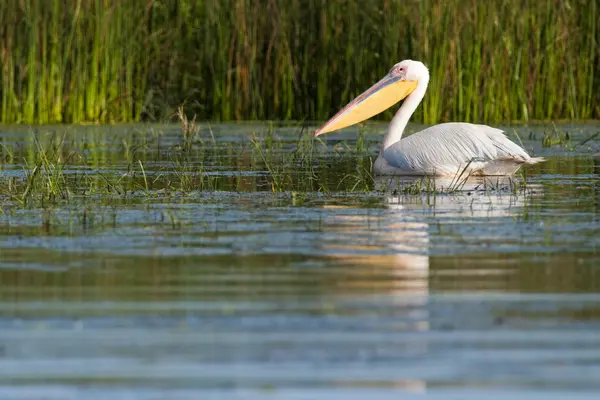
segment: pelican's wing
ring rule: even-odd
[[[480,125],[465,123],[447,123],[433,126],[405,138],[386,149],[383,155],[389,164],[397,168],[408,171],[422,172],[428,174],[452,174],[469,163],[476,163],[482,166],[493,161],[506,161],[520,164],[541,161],[541,159],[532,159],[520,146],[509,140],[501,130],[484,125]]]

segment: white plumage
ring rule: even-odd
[[[464,173],[479,175],[512,175],[524,164],[534,164],[545,160],[540,157],[530,157],[525,150],[507,138],[501,130],[484,125],[465,123],[446,123],[433,126],[402,139],[403,132],[410,118],[425,95],[429,80],[429,71],[422,62],[406,60],[395,65],[385,77],[351,102],[315,132],[315,136],[351,125],[371,117],[405,98],[404,102],[390,123],[382,144],[380,153],[374,165],[374,173],[380,175],[453,175]]]
[[[454,175],[466,169],[465,173],[484,175],[509,175],[517,171],[522,164],[534,164],[543,160],[543,158],[533,158],[528,155],[525,150],[507,138],[502,130],[483,125],[464,123],[446,123],[433,126],[405,138],[390,145],[387,149],[383,149],[374,166],[375,173],[381,175]]]
[[[525,150],[507,138],[502,130],[483,125],[464,123],[448,123],[435,125],[402,139],[403,132],[410,118],[425,95],[429,79],[429,73],[425,65],[418,61],[406,60],[395,65],[390,74],[394,73],[403,79],[417,82],[416,88],[406,99],[392,120],[385,136],[380,154],[374,166],[375,173],[381,175],[454,175],[464,173],[479,175],[512,175],[524,164],[534,164],[545,159],[530,157]]]

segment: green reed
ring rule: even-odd
[[[4,0],[0,5],[0,121],[35,123],[68,122],[115,122],[166,119],[182,104],[201,119],[228,120],[253,119],[325,119],[387,72],[394,63],[406,57],[423,61],[430,69],[432,77],[428,93],[414,120],[432,124],[443,120],[496,121],[600,118],[600,27],[600,10],[595,0],[508,0],[476,1],[444,0],[355,2],[343,0],[318,1],[284,0],[182,0],[177,2],[162,0]]]
[[[432,70],[430,89],[415,120],[430,123],[446,120],[493,121],[600,117],[600,86],[597,74],[600,69],[600,11],[595,0],[556,1],[552,0],[496,0],[490,1],[428,0],[405,2],[378,0],[372,2],[276,0],[183,0],[176,2],[161,0],[6,0],[0,3],[0,121],[36,123],[57,122],[104,122],[167,118],[180,103],[203,119],[229,120],[248,119],[325,119],[389,70],[394,63],[405,58],[422,60]]]
[[[139,119],[142,114],[144,97],[147,93],[149,54],[144,50],[148,40],[148,10],[139,2],[116,2],[105,0],[64,1],[58,0],[5,0],[0,5],[0,62],[2,73],[0,120],[4,122],[24,122],[31,123],[101,121],[129,121]]]

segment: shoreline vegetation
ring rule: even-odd
[[[0,3],[0,123],[109,123],[164,120],[173,116],[180,105],[200,120],[323,120],[379,79],[396,62],[406,58],[422,60],[430,69],[432,77],[427,95],[412,121],[429,124],[452,120],[493,123],[519,120],[600,119],[600,10],[596,0],[557,1],[553,0],[435,1],[431,0],[411,1],[377,0],[366,2],[342,0],[182,0],[178,1],[154,0],[5,0]]]

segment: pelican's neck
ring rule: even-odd
[[[428,85],[429,77],[430,76],[426,75],[424,77],[420,78],[414,91],[406,98],[390,123],[382,145],[382,150],[384,151],[393,144],[401,140],[404,130],[410,118],[424,97]]]

